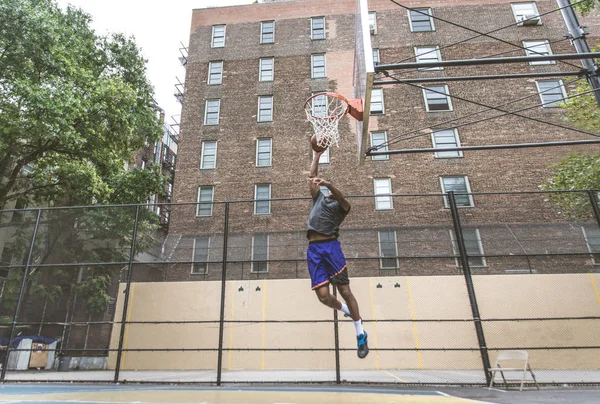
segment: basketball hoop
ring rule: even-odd
[[[340,94],[328,92],[324,92],[315,94],[306,100],[304,106],[307,118],[312,125],[317,141],[318,146],[326,149],[333,144],[338,145],[339,133],[338,126],[339,122],[345,115],[349,113],[357,119],[362,117],[362,104],[360,100],[348,100]]]

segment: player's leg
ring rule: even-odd
[[[336,286],[342,297],[346,303],[351,317],[353,321],[357,321],[361,319],[358,303],[351,290],[349,284],[341,284],[337,283]]]
[[[331,308],[336,310],[340,310],[342,304],[335,296],[330,293],[329,283],[320,286],[314,289],[317,296],[320,302],[325,305]]]

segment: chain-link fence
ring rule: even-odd
[[[487,385],[499,351],[524,350],[539,384],[600,384],[600,345],[596,342],[600,329],[600,218],[595,191],[560,193],[504,193],[427,195],[373,195],[348,197],[352,207],[339,235],[371,350],[366,359],[357,358],[355,329],[351,320],[323,306],[311,290],[306,263],[306,221],[311,204],[310,198],[299,198],[169,205],[169,232],[159,226],[157,218],[145,205],[0,211],[0,273],[2,279],[0,347],[1,380],[172,383],[388,383],[423,385]],[[564,212],[570,206],[577,206],[576,212]]]

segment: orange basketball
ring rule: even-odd
[[[322,152],[326,150],[326,148],[323,148],[319,146],[318,147],[316,135],[312,135],[311,139],[311,143],[312,149],[316,152]]]

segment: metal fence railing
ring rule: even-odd
[[[353,323],[321,305],[311,291],[305,260],[307,243],[305,225],[311,202],[308,198],[169,204],[169,232],[165,232],[156,215],[144,205],[48,208],[0,211],[0,381],[49,381],[229,384],[234,383],[373,383],[419,385],[483,385],[490,382],[490,368],[500,350],[526,350],[539,384],[600,384],[600,266],[600,213],[595,190],[559,193],[545,192],[351,196],[352,210],[341,229],[340,239],[347,259],[352,289],[358,300],[371,351],[366,360],[357,359]],[[572,197],[578,212],[566,214],[564,200]]]

